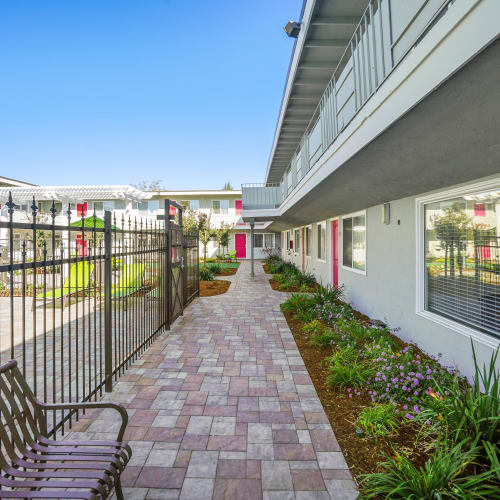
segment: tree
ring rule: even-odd
[[[191,233],[199,230],[199,222],[197,214],[193,209],[187,208],[183,214],[183,227],[187,232]]]
[[[162,184],[162,180],[160,179],[156,179],[158,180],[154,180],[148,181],[149,180],[142,181],[136,184],[131,184],[135,187],[143,191],[153,192],[157,192],[161,191],[165,189]]]
[[[197,214],[198,223],[199,239],[203,246],[203,258],[204,266],[206,266],[207,252],[207,247],[210,240],[215,234],[215,230],[211,225],[210,216],[205,213],[201,212]]]
[[[234,189],[230,182],[231,181],[228,181],[224,184],[223,189],[224,190],[232,190]]]
[[[221,249],[227,248],[229,243],[229,234],[231,229],[231,225],[227,223],[221,223],[220,227],[215,230],[215,234],[218,244],[218,255],[221,255]]]
[[[431,217],[431,221],[434,227],[437,239],[440,240],[441,246],[445,251],[445,276],[448,276],[448,259],[449,261],[449,269],[451,278],[455,276],[455,249],[456,251],[456,262],[458,266],[460,277],[462,275],[464,260],[463,255],[466,249],[469,231],[472,229],[472,220],[466,213],[458,202],[449,207],[444,209],[442,215],[438,215]]]

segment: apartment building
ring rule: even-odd
[[[170,199],[179,203],[188,210],[208,214],[212,228],[220,228],[222,224],[230,227],[229,247],[220,253],[225,253],[236,250],[236,257],[240,259],[250,258],[250,225],[242,220],[241,215],[242,202],[240,190],[202,190],[146,192],[129,185],[101,186],[52,186],[16,185],[0,186],[0,220],[9,220],[8,208],[5,204],[11,194],[17,207],[14,213],[15,222],[31,222],[33,198],[37,207],[37,219],[39,223],[50,223],[53,199],[56,212],[56,224],[63,226],[68,223],[68,208],[71,207],[69,223],[79,223],[80,219],[95,215],[102,220],[105,211],[112,211],[114,215],[113,223],[118,227],[126,227],[137,218],[146,219],[152,224],[165,218],[165,200]],[[254,258],[261,258],[265,256],[265,248],[279,247],[280,235],[266,230],[270,222],[258,222],[254,229]],[[214,237],[208,244],[208,257],[215,257],[219,251],[217,242]],[[5,238],[6,229],[0,229],[0,246],[6,245]],[[19,231],[16,236],[15,246],[19,250],[23,236]]]
[[[345,286],[347,298],[362,312],[400,328],[400,336],[467,373],[472,374],[471,339],[481,362],[486,361],[499,344],[500,334],[500,84],[500,3],[496,0],[415,0],[411,2],[392,0],[305,0],[291,60],[264,183],[242,186],[243,219],[270,222],[269,230],[281,231],[282,255],[316,276],[320,282]]]

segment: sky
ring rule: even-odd
[[[220,189],[227,180],[236,187],[245,182],[263,182],[294,40],[287,37],[282,28],[290,19],[298,20],[303,0],[30,0],[1,1],[0,10],[0,57],[2,68],[0,82],[0,175],[43,185],[92,184],[127,184],[160,179],[165,189]]]

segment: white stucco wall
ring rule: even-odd
[[[342,225],[339,220],[339,284],[345,284],[346,298],[358,310],[372,318],[386,321],[392,328],[401,327],[398,335],[406,341],[413,342],[426,352],[435,356],[442,355],[442,363],[457,366],[464,375],[470,376],[473,372],[471,345],[471,337],[459,329],[450,328],[417,314],[417,242],[416,219],[416,199],[432,193],[425,193],[419,196],[390,201],[391,223],[385,226],[382,221],[382,205],[367,208],[367,271],[365,276],[342,267]],[[317,251],[316,224],[313,224],[312,253],[311,258],[306,258],[306,270],[313,273],[318,281],[324,284],[333,282],[332,247],[332,228],[330,219],[327,223],[327,263],[317,260]],[[490,336],[480,334],[473,341],[480,363],[488,362],[498,342]],[[283,257],[293,262],[300,268],[302,264],[302,255],[293,250],[288,251],[283,247],[282,252]]]

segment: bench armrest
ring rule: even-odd
[[[120,413],[122,419],[122,423],[117,437],[117,441],[122,441],[126,427],[128,423],[128,414],[126,410],[122,405],[114,403],[102,402],[69,403],[41,403],[40,401],[39,406],[44,410],[76,410],[99,409],[107,409],[109,408],[114,409]]]

